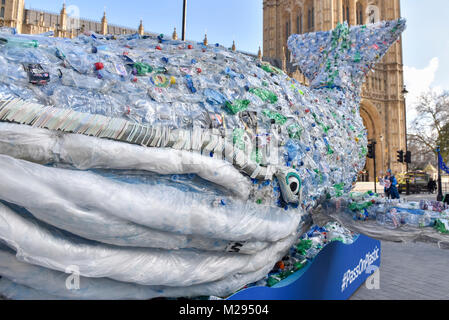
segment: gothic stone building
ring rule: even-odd
[[[351,25],[367,24],[383,20],[391,20],[400,18],[400,0],[263,0],[263,19],[264,23],[263,38],[263,51],[264,59],[285,70],[293,77],[304,83],[308,82],[290,62],[290,54],[286,48],[288,37],[294,33],[302,33],[331,30],[339,23],[346,21]],[[361,108],[361,115],[368,132],[369,139],[375,139],[377,143],[376,152],[377,177],[390,168],[396,173],[405,171],[405,166],[397,161],[397,150],[406,150],[406,112],[404,94],[402,47],[402,42],[398,41],[388,52],[382,60],[369,75],[363,88]],[[374,181],[374,169],[373,160],[368,159],[365,173],[359,178],[366,180]]]
[[[18,33],[31,34],[36,34],[51,31],[58,37],[63,37],[72,38],[77,36],[84,31],[93,31],[102,34],[129,34],[139,32],[142,36],[145,32],[141,21],[138,29],[133,29],[116,25],[110,25],[107,20],[105,12],[100,22],[87,19],[80,19],[77,6],[70,6],[68,7],[64,4],[59,14],[33,9],[25,9],[25,0],[0,0],[0,26],[11,27],[16,28]]]

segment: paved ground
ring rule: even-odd
[[[436,244],[412,243],[406,244],[382,242],[381,265],[379,271],[380,285],[378,290],[370,290],[364,285],[352,296],[351,300],[445,300],[449,299],[449,250],[440,250]]]

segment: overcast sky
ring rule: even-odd
[[[408,27],[403,38],[405,80],[409,94],[407,98],[409,112],[407,120],[411,121],[415,116],[413,109],[417,96],[430,88],[438,90],[449,90],[449,0],[401,0],[402,16],[408,19]],[[202,40],[206,31],[210,43],[219,43],[230,47],[234,39],[239,50],[255,53],[262,44],[263,34],[263,21],[262,0],[188,0],[187,39]],[[101,19],[105,6],[109,23],[111,23],[137,28],[140,19],[143,19],[145,30],[170,35],[176,26],[180,36],[182,25],[182,0],[131,0],[127,1],[119,0],[96,1],[88,0],[67,0],[66,5],[70,12],[73,5],[78,6],[81,17],[97,20]],[[42,9],[55,12],[59,12],[62,6],[63,0],[26,0],[26,7]]]

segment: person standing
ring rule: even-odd
[[[387,175],[386,179],[389,180],[390,184],[389,188],[387,190],[388,193],[391,197],[391,199],[400,199],[400,196],[398,190],[398,182],[396,178],[392,173],[391,169],[388,169],[387,171]]]
[[[389,177],[390,176],[386,175],[383,180],[384,186],[384,191],[386,198],[390,199],[391,198],[390,189],[391,183],[389,179]]]
[[[428,183],[428,187],[429,193],[433,194],[435,191],[436,187],[436,183],[431,177]]]

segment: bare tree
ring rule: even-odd
[[[409,139],[409,149],[415,155],[414,158],[423,161],[428,161],[435,164],[435,148],[440,145],[442,156],[447,159],[449,152],[449,92],[444,92],[440,94],[430,91],[425,93],[419,98],[417,108],[418,116],[413,122],[412,126],[409,130],[408,141]],[[426,165],[424,164],[419,164],[420,161],[414,165]]]
[[[409,166],[409,170],[412,171],[420,170],[424,170],[426,166],[430,163],[435,167],[437,166],[437,161],[436,156],[434,150],[430,150],[427,145],[423,144],[413,135],[409,133],[407,142],[408,144],[408,149],[412,154],[412,162]]]

